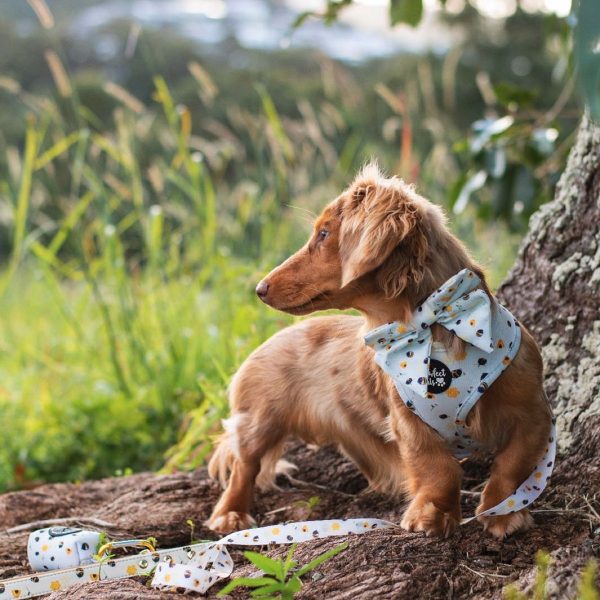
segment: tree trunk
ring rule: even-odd
[[[546,373],[545,386],[556,412],[559,449],[570,458],[562,465],[568,464],[572,474],[575,460],[579,477],[585,472],[595,486],[594,492],[600,491],[600,472],[598,462],[600,438],[600,128],[586,117],[583,121],[554,201],[545,205],[532,217],[528,234],[521,247],[517,263],[500,289],[499,296],[532,331],[542,349]]]
[[[545,368],[545,387],[557,418],[557,438],[560,456],[550,493],[554,505],[578,508],[589,516],[590,537],[589,542],[590,555],[599,556],[600,505],[600,127],[585,116],[581,125],[565,171],[559,183],[555,200],[545,205],[532,217],[528,233],[520,249],[518,260],[497,294],[533,333],[542,348]],[[566,585],[564,569],[568,569],[578,551],[568,545],[553,552],[555,566],[551,572],[557,590]]]
[[[477,522],[465,525],[447,541],[394,530],[384,530],[350,539],[349,549],[308,576],[299,597],[304,599],[501,598],[504,585],[515,580],[520,588],[531,587],[535,571],[533,567],[535,552],[544,547],[553,555],[549,586],[550,598],[573,598],[581,569],[591,557],[599,555],[600,426],[600,128],[584,119],[555,200],[534,214],[517,262],[498,294],[520,320],[533,331],[543,349],[546,368],[546,387],[558,420],[560,457],[552,482],[533,510],[538,527],[500,543],[484,534]],[[6,528],[43,519],[65,517],[89,517],[107,522],[105,529],[113,537],[156,536],[162,548],[190,542],[189,518],[195,522],[194,538],[206,539],[213,536],[201,526],[218,496],[217,485],[208,480],[205,468],[193,473],[158,476],[150,474],[79,484],[48,485],[32,490],[0,496],[0,522]],[[375,516],[399,522],[403,505],[373,493],[359,493],[367,484],[353,466],[330,449],[313,450],[297,444],[287,454],[299,467],[298,480],[281,481],[282,489],[257,496],[256,515],[261,524],[308,518],[306,510],[299,501],[320,497],[309,518]],[[51,595],[53,600],[172,598],[171,593],[149,589],[141,578],[119,581],[85,584]],[[0,532],[0,580],[27,572],[26,531]],[[332,538],[298,546],[295,557],[303,564],[340,541]],[[466,464],[465,489],[479,484],[487,474],[483,464]],[[238,576],[252,573],[238,550],[232,551]],[[476,498],[465,494],[464,509],[467,515],[474,510]],[[281,555],[287,550],[281,547],[270,550],[270,555]],[[244,592],[236,592],[235,597],[248,597]]]

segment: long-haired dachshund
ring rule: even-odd
[[[406,529],[447,536],[460,523],[461,466],[448,442],[414,412],[390,375],[375,362],[377,343],[365,346],[364,334],[387,324],[414,322],[416,308],[462,270],[476,276],[478,295],[488,297],[492,307],[497,306],[480,269],[459,240],[448,230],[442,210],[397,178],[385,178],[375,164],[366,166],[346,191],[328,205],[317,219],[309,242],[261,281],[255,290],[262,301],[274,308],[298,316],[326,309],[357,309],[362,316],[324,316],[304,320],[276,334],[251,354],[233,378],[230,389],[231,417],[224,422],[225,431],[209,464],[210,475],[219,479],[226,488],[207,523],[213,530],[224,533],[254,524],[250,512],[255,484],[264,489],[272,485],[286,437],[295,436],[313,444],[335,444],[360,467],[373,489],[395,495],[406,494],[411,499],[400,524]],[[503,370],[469,412],[463,427],[477,445],[496,455],[477,512],[486,530],[498,538],[531,526],[533,521],[526,508],[497,516],[480,514],[508,498],[535,468],[547,445],[552,416],[542,386],[542,361],[538,347],[527,330],[515,321],[521,341],[515,356],[505,358]],[[448,326],[433,323],[429,331],[434,345],[460,360],[467,344]],[[382,338],[379,346],[396,341]]]

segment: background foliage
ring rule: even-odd
[[[519,11],[503,22],[489,21],[468,5],[460,14],[440,17],[461,39],[447,54],[404,54],[353,65],[338,63],[322,53],[296,49],[267,52],[244,49],[228,39],[218,49],[204,47],[164,30],[143,29],[123,20],[108,23],[102,33],[117,41],[118,53],[106,59],[95,39],[81,40],[68,31],[68,6],[30,0],[40,22],[24,33],[13,26],[9,9],[0,25],[0,250],[4,264],[0,279],[0,405],[3,417],[3,443],[0,449],[0,489],[26,486],[40,480],[70,480],[162,466],[195,466],[203,461],[227,408],[225,390],[230,376],[252,349],[292,319],[265,308],[254,298],[253,289],[262,274],[304,242],[313,213],[340,191],[364,161],[375,155],[386,169],[417,183],[421,192],[449,209],[453,227],[488,269],[493,283],[499,282],[513,261],[516,246],[531,213],[552,195],[580,113],[568,63],[569,24],[553,16]],[[9,3],[17,16],[26,4]]]

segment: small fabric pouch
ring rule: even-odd
[[[33,571],[39,572],[83,566],[94,562],[93,557],[96,553],[101,540],[101,533],[74,528],[58,527],[35,530],[30,534],[27,547],[28,551],[28,560]]]

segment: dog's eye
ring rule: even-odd
[[[329,231],[325,229],[321,229],[318,234],[319,239],[322,240],[326,239],[328,237],[329,233]]]

